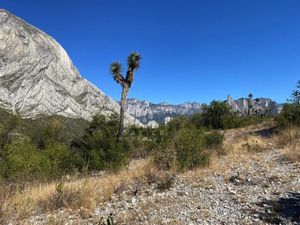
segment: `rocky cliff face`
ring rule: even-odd
[[[174,105],[166,103],[162,103],[156,104],[146,101],[142,101],[135,99],[128,99],[127,106],[127,112],[134,117],[138,119],[143,123],[146,124],[150,122],[152,126],[153,125],[154,121],[161,124],[165,122],[170,120],[170,117],[175,117],[179,115],[190,115],[201,111],[201,104],[199,103],[185,103],[177,105]]]
[[[106,95],[100,90],[88,81],[82,78],[65,51],[55,40],[45,33],[6,11],[0,8],[0,107],[4,108],[20,115],[26,118],[34,118],[46,115],[58,115],[75,118],[83,118],[89,120],[96,114],[110,115],[112,113],[119,113],[119,104]],[[137,120],[127,114],[125,118],[127,124],[140,124]]]
[[[138,119],[143,123],[151,127],[156,127],[159,125],[156,123],[163,124],[168,123],[172,118],[181,115],[191,115],[195,113],[201,112],[202,103],[186,103],[175,105],[164,103],[155,104],[147,101],[142,101],[135,99],[129,99],[127,103],[127,112],[134,117]],[[250,115],[275,115],[282,110],[283,105],[275,102],[268,98],[259,98],[254,100],[250,100],[247,98],[241,98],[237,100],[233,100],[232,96],[228,96],[227,100],[224,100],[237,115],[245,116]]]
[[[226,98],[228,99],[225,101],[232,109],[232,111],[239,115],[245,116],[250,115],[275,115],[281,112],[283,105],[279,104],[272,100],[268,98],[259,98],[253,99],[245,98],[241,98],[237,100],[233,100],[233,99],[230,95]]]

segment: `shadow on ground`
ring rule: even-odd
[[[268,223],[277,224],[285,224],[285,222],[290,221],[296,224],[300,224],[300,193],[287,193],[285,197],[280,198],[277,200],[265,200],[256,204],[261,207],[262,211],[258,212],[260,219]]]
[[[262,137],[263,138],[270,138],[273,134],[277,132],[278,127],[277,126],[273,126],[275,127],[267,128],[253,132],[253,133]]]

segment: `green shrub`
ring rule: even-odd
[[[224,139],[224,135],[219,132],[215,131],[211,131],[213,132],[206,133],[205,136],[205,147],[209,149],[222,149]]]
[[[149,128],[145,128],[137,127],[133,126],[128,129],[124,137],[130,144],[130,149],[131,149],[129,157],[132,159],[143,158],[145,158],[150,155],[151,152],[154,148],[154,144],[153,140],[155,139],[156,131],[158,129]]]
[[[116,117],[113,117],[109,120],[102,116],[96,116],[90,124],[90,125],[86,130],[83,137],[77,139],[73,141],[72,147],[84,160],[89,170],[111,170],[115,171],[128,164],[128,156],[130,152],[131,147],[129,142],[124,138],[119,141],[116,140],[116,133],[118,126],[118,121]]]
[[[41,151],[47,163],[45,169],[42,173],[49,179],[50,178],[58,178],[63,176],[64,175],[68,174],[72,174],[78,169],[83,167],[84,163],[82,159],[77,153],[73,152],[66,146],[62,144],[54,144],[47,146],[47,148]]]
[[[279,126],[283,127],[300,126],[300,104],[285,104],[283,109],[281,113],[276,117],[276,121],[278,122]]]
[[[207,165],[209,163],[210,153],[207,149],[208,144],[206,141],[206,137],[205,133],[203,129],[198,129],[193,126],[188,126],[181,128],[168,137],[165,137],[163,142],[159,143],[159,147],[154,156],[154,161],[158,168],[163,169],[170,169],[175,168],[180,171],[191,169]]]
[[[5,154],[6,168],[6,173],[4,176],[11,179],[18,180],[30,179],[33,177],[37,177],[42,174],[42,170],[46,168],[47,161],[39,150],[35,146],[31,144],[29,140],[17,140],[8,145],[6,145],[4,150]]]
[[[209,162],[209,152],[206,151],[205,146],[205,135],[203,130],[195,129],[197,128],[188,127],[180,130],[175,137],[172,144],[176,151],[176,162],[178,170],[194,169],[193,168],[207,165]]]
[[[1,172],[1,176],[7,179],[25,181],[39,179],[43,179],[47,180],[61,177],[62,175],[73,173],[80,163],[83,164],[79,157],[70,150],[66,146],[59,144],[48,146],[46,149],[42,150],[39,149],[27,139],[19,139],[5,146],[4,150],[3,159],[0,163]]]

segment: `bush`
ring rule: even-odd
[[[204,131],[194,128],[184,128],[178,132],[174,139],[172,144],[176,151],[176,162],[178,170],[194,169],[193,168],[207,165],[209,162],[209,154],[205,148],[205,138]]]
[[[130,143],[124,138],[118,142],[116,139],[116,133],[118,125],[118,121],[116,117],[112,117],[109,121],[103,116],[96,116],[90,124],[90,125],[86,130],[82,138],[79,138],[73,142],[72,147],[84,160],[88,169],[91,170],[110,170],[115,171],[128,164],[128,156],[130,152]]]
[[[300,104],[285,104],[283,109],[281,113],[276,117],[276,121],[277,121],[280,127],[288,127],[295,126],[299,127],[300,125]]]
[[[207,128],[218,129],[224,129],[226,128],[224,122],[227,122],[225,121],[233,118],[233,116],[234,116],[229,107],[226,103],[217,101],[212,101],[210,105],[208,106],[203,106],[202,120],[203,126]]]
[[[131,147],[130,146],[131,150],[129,157],[132,159],[143,158],[145,158],[150,155],[151,152],[154,148],[153,144],[153,140],[156,134],[156,129],[150,128],[144,128],[132,126],[126,131],[125,138],[130,143]]]
[[[163,169],[170,169],[175,168],[180,171],[191,169],[203,166],[208,165],[210,156],[210,153],[207,149],[206,136],[203,129],[198,129],[193,126],[187,126],[178,130],[171,135],[162,139],[163,141],[159,146],[158,151],[155,152],[154,161],[158,168]]]
[[[46,168],[46,160],[41,153],[35,146],[31,144],[29,140],[17,140],[8,145],[6,145],[4,150],[5,154],[5,158],[4,165],[6,167],[4,177],[9,178],[15,180],[27,180],[41,175],[42,171]]]
[[[15,141],[10,144],[5,146],[4,152],[4,156],[0,163],[1,173],[2,177],[12,180],[26,181],[30,180],[39,179],[52,179],[60,177],[66,174],[72,173],[78,165],[80,161],[77,155],[71,152],[66,146],[58,144],[50,146],[43,150],[39,149],[27,139],[20,139]]]
[[[212,132],[205,134],[205,147],[209,149],[222,149],[223,145],[224,137],[224,135],[219,132],[216,131],[212,131]]]

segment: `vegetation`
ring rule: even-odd
[[[296,88],[293,92],[291,96],[290,102],[292,102],[294,104],[300,104],[300,80],[299,80],[296,85]]]
[[[156,138],[156,142],[157,146],[154,155],[154,161],[158,168],[166,170],[174,169],[180,171],[188,170],[193,168],[205,166],[209,164],[210,155],[214,153],[213,149],[221,149],[223,142],[223,135],[218,132],[214,132],[206,133],[202,127],[199,128],[191,123],[189,120],[183,117],[178,117],[180,118],[175,119],[168,124],[160,128],[158,134]]]
[[[191,124],[195,124],[198,128],[203,127],[207,130],[214,129],[221,129],[223,130],[247,126],[253,124],[257,124],[263,121],[268,119],[268,117],[254,116],[250,116],[244,117],[235,115],[227,104],[223,102],[217,101],[213,101],[208,105],[203,106],[203,112],[195,114],[189,118]]]
[[[211,154],[219,154],[223,152],[223,136],[218,130],[240,127],[259,122],[265,119],[260,117],[237,117],[224,102],[213,101],[210,105],[204,107],[202,113],[187,117],[179,117],[173,120],[169,124],[161,126],[157,129],[133,127],[128,128],[121,138],[116,141],[116,136],[120,126],[117,115],[112,115],[110,119],[103,116],[95,116],[93,120],[89,122],[58,117],[51,117],[40,120],[34,120],[22,119],[3,112],[0,116],[6,117],[6,122],[0,125],[0,179],[7,182],[41,180],[46,181],[58,179],[66,175],[78,174],[87,174],[91,172],[104,170],[115,172],[127,166],[130,160],[152,156],[157,167],[166,170],[174,170],[182,171],[209,165]]]
[[[112,74],[115,81],[121,85],[122,89],[121,99],[120,118],[119,128],[117,136],[118,140],[123,135],[124,129],[124,120],[126,104],[128,92],[133,82],[134,78],[134,71],[138,70],[140,63],[141,58],[140,54],[136,52],[133,52],[128,56],[127,61],[128,67],[127,72],[125,78],[122,74],[122,66],[119,62],[115,62],[110,65],[110,71]]]
[[[281,128],[292,127],[297,126],[295,127],[300,127],[300,81],[297,82],[296,88],[293,92],[291,96],[291,98],[288,103],[285,104],[283,109],[281,113],[278,115],[276,119],[281,127]]]
[[[85,131],[83,136],[79,138],[72,143],[72,149],[79,154],[85,163],[85,169],[97,171],[98,170],[109,170],[116,171],[128,163],[128,155],[130,152],[130,144],[126,139],[122,139],[117,142],[115,138],[116,131],[118,127],[118,122],[116,116],[114,116],[107,120],[104,116],[96,116]]]

